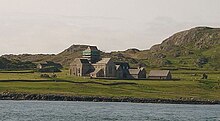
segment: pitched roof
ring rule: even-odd
[[[97,64],[106,64],[112,59],[110,58],[102,58],[101,60],[96,63]]]
[[[167,75],[171,72],[168,70],[151,70],[149,74],[149,76],[169,76]]]
[[[139,72],[142,70],[138,69],[130,69],[128,70],[131,75],[135,75],[140,73]]]
[[[80,59],[80,62],[83,63],[89,63],[88,59]]]
[[[88,59],[82,58],[75,58],[73,62],[72,61],[71,65],[77,64],[75,63],[80,63],[85,64],[89,63]]]
[[[99,49],[95,46],[88,46],[87,50],[97,50]]]
[[[119,65],[123,68],[130,68],[129,64],[126,62],[113,62],[117,65]]]
[[[103,70],[102,68],[96,68],[98,69],[94,69],[96,70],[90,73],[91,74],[96,74],[100,72],[100,71],[104,71]]]

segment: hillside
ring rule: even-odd
[[[24,70],[33,69],[37,66],[35,64],[29,61],[22,62],[18,60],[9,60],[5,58],[1,57],[0,58],[0,70]]]
[[[219,28],[199,27],[198,27],[188,30],[177,33],[163,41],[161,44],[153,46],[150,50],[150,55],[148,59],[151,63],[151,59],[157,58],[162,61],[162,66],[170,66],[186,68],[195,68],[199,67],[200,68],[219,69],[220,67],[220,60],[219,62],[220,56],[220,51],[218,51],[220,47],[220,30]]]
[[[152,46],[149,50],[142,50],[142,51],[135,49],[129,49],[125,51],[117,52],[112,52],[110,55],[126,58],[132,57],[133,60],[135,60],[136,64],[143,64],[151,68],[158,68],[158,67],[166,69],[205,69],[216,70],[220,69],[220,29],[218,28],[202,27],[198,27],[188,30],[184,30],[186,31],[179,32],[166,39],[160,44]]]
[[[152,46],[149,50],[139,50],[134,48],[123,51],[120,51],[108,53],[101,52],[103,57],[112,57],[116,61],[125,61],[129,62],[132,66],[136,66],[141,65],[146,66],[150,68],[156,68],[161,67],[159,68],[180,69],[207,69],[216,70],[220,69],[220,28],[201,27],[198,27],[183,31],[177,33],[166,39],[160,44]],[[58,62],[67,67],[76,57],[80,57],[83,50],[89,46],[87,45],[72,45],[72,46],[60,53],[56,55],[32,55],[28,54],[20,55],[4,55],[2,56],[8,59],[15,59],[23,61],[41,62],[47,60],[51,61]]]
[[[36,55],[28,54],[12,55],[3,55],[2,57],[6,58],[10,60],[16,60],[27,61],[31,61],[37,63],[43,62],[46,61],[53,61],[59,63],[60,63],[65,66],[67,67],[71,62],[72,60],[73,62],[74,58],[79,57],[81,56],[81,52],[87,48],[89,46],[87,45],[73,45],[71,46],[67,49],[66,49],[62,52],[58,54],[54,55],[56,54],[34,54]]]

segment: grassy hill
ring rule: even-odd
[[[119,52],[114,52],[113,54],[117,55],[119,53],[126,58],[127,57],[131,57],[139,62],[138,63],[138,64],[143,63],[149,67],[152,68],[158,68],[181,69],[200,69],[219,70],[220,68],[220,50],[219,52],[220,44],[220,29],[216,28],[202,27],[196,27],[185,31],[179,32],[164,40],[161,44],[155,45],[148,50],[139,51],[134,49],[129,49],[125,51]]]
[[[132,66],[143,65],[147,66],[149,68],[154,68],[183,69],[192,70],[196,69],[220,70],[220,30],[219,28],[201,27],[198,27],[179,32],[164,40],[161,44],[155,45],[148,50],[139,50],[134,48],[123,51],[120,51],[108,53],[101,52],[103,57],[112,57],[116,61],[125,61],[129,62]],[[77,57],[81,57],[82,51],[87,48],[88,45],[72,45],[72,46],[60,53],[56,55],[32,55],[28,54],[20,55],[4,55],[2,56],[8,59],[14,59],[24,61],[40,62],[45,61],[52,61],[60,63],[67,68],[71,62]]]

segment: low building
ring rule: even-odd
[[[116,78],[120,79],[124,79],[129,78],[127,76],[129,75],[129,71],[128,70],[130,67],[128,63],[124,62],[114,62],[116,66]]]
[[[52,72],[61,72],[60,68],[61,70],[63,68],[61,64],[50,61],[45,61],[47,62],[37,64],[37,68],[39,72],[49,72],[47,73]]]
[[[126,78],[129,79],[146,79],[146,70],[143,68],[139,68],[137,69],[128,69],[129,73],[128,77]]]
[[[151,70],[149,74],[148,79],[155,79],[168,80],[172,79],[172,76],[170,71],[168,70]]]
[[[70,65],[70,75],[79,76],[89,76],[90,73],[94,71],[94,69],[87,59],[83,58],[76,58]]]
[[[90,77],[94,78],[103,77],[104,77],[104,70],[100,68],[98,70],[97,68],[94,72],[90,73]]]
[[[48,61],[41,63],[37,64],[37,68],[40,69],[42,69],[48,67],[55,67],[59,69],[63,68],[61,64],[53,62],[54,61]]]
[[[40,69],[47,67],[47,63],[39,63],[38,65],[37,63],[37,68]]]
[[[103,70],[103,77],[115,77],[116,75],[116,68],[114,63],[111,58],[102,58],[101,60],[91,65],[94,67],[96,73],[97,72],[101,72],[99,71],[97,70]],[[90,76],[92,76],[91,74]]]

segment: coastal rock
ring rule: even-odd
[[[0,95],[0,100],[36,100],[55,101],[80,101],[99,102],[122,102],[141,103],[158,103],[177,104],[220,104],[220,101],[218,100],[197,100],[193,98],[185,99],[182,98],[177,100],[178,99],[158,99],[144,98],[140,98],[122,97],[118,98],[112,97],[105,97],[87,96],[70,96],[60,95],[42,94],[25,94],[7,93],[3,93],[1,94]]]

